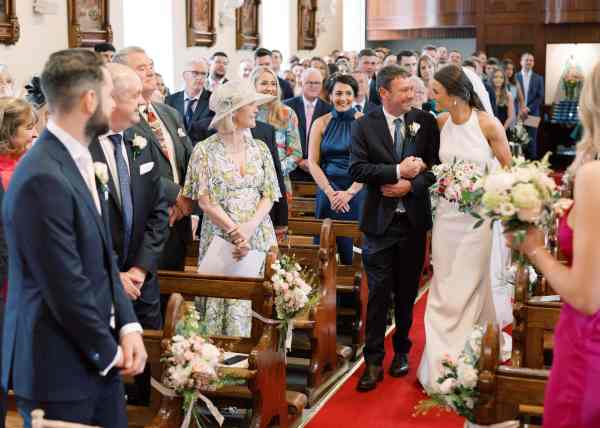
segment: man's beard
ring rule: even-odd
[[[214,70],[213,73],[213,79],[218,80],[223,79],[221,78],[225,77],[225,73],[221,73],[220,71]]]
[[[86,124],[84,130],[86,138],[91,141],[98,137],[107,133],[110,129],[109,122],[109,118],[104,114],[102,106],[102,102],[100,102],[95,112],[90,118]]]

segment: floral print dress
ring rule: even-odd
[[[276,202],[281,196],[272,157],[266,145],[262,141],[246,136],[246,155],[245,172],[242,176],[236,165],[225,152],[225,146],[219,134],[215,134],[206,140],[196,145],[189,163],[183,192],[183,196],[196,200],[201,196],[208,196],[210,203],[219,205],[236,224],[247,222],[254,216],[258,203],[263,197]],[[200,311],[211,335],[234,336],[249,337],[251,328],[251,301],[211,298],[202,298],[197,303],[201,306]],[[266,215],[249,241],[250,249],[267,252],[272,246],[277,244],[274,228],[269,215]],[[208,215],[203,215],[199,248],[199,262],[201,261],[215,235],[230,241],[225,231],[213,223]]]

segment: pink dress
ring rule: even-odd
[[[543,426],[547,428],[600,428],[600,311],[590,317],[581,313],[565,302],[555,331],[553,363],[545,396]],[[573,232],[567,222],[567,214],[561,220],[559,228],[559,242],[563,253],[571,262],[573,255]]]

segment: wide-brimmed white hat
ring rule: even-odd
[[[228,115],[245,106],[252,103],[261,104],[268,103],[276,98],[270,95],[259,94],[249,80],[238,80],[236,81],[229,81],[217,87],[210,97],[209,102],[209,109],[216,113],[209,126],[212,128],[221,120]]]

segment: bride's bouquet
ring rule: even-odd
[[[475,417],[474,410],[479,394],[477,388],[479,371],[478,367],[481,353],[484,330],[481,326],[475,326],[462,351],[456,360],[446,355],[441,361],[437,381],[426,391],[430,399],[420,401],[415,409],[415,415],[424,414],[435,408],[441,408],[455,412],[474,423]]]
[[[484,173],[477,164],[467,161],[454,159],[452,162],[433,166],[432,171],[436,177],[436,183],[430,187],[430,192],[435,204],[440,199],[444,199],[451,203],[456,204],[461,212],[470,212],[474,209],[481,198],[483,191],[481,184],[481,179]]]

